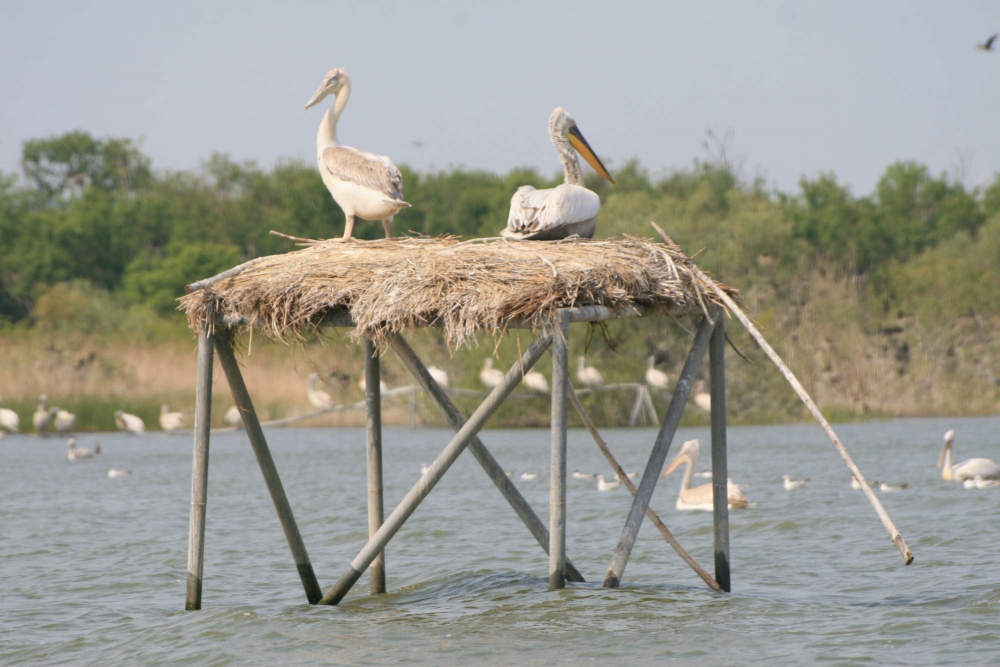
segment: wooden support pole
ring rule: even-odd
[[[557,328],[552,331],[551,426],[550,481],[549,590],[565,589],[566,504],[567,454],[567,392],[569,388],[569,319],[560,315]]]
[[[238,408],[243,418],[244,427],[255,454],[290,549],[309,603],[314,604],[320,600],[322,594],[279,476],[243,378],[229,338],[224,334],[215,337],[215,347],[220,363],[226,375],[234,403]]]
[[[711,454],[713,481],[714,553],[715,561],[715,578],[726,592],[731,592],[729,528],[726,405],[725,378],[725,318],[718,317],[711,337],[709,350],[710,362],[711,422]]]
[[[549,554],[549,531],[517,488],[501,466],[477,436],[472,439],[468,445],[470,451],[545,552]],[[445,392],[430,375],[422,362],[402,336],[398,335],[392,339],[392,345],[397,354],[419,383],[439,407],[448,422],[456,432],[464,427],[466,420]],[[572,582],[584,582],[584,578],[567,557],[566,564],[566,578]]]
[[[627,519],[614,553],[603,583],[603,587],[614,588],[618,587],[654,490],[687,401],[695,378],[705,353],[713,327],[713,323],[706,318],[701,324],[676,385],[675,390],[658,434]]]
[[[634,497],[637,489],[612,453],[580,401],[571,384],[568,390],[569,398],[581,419],[593,438],[598,447],[619,479]],[[646,515],[653,523],[676,552],[712,590],[722,591],[721,587],[712,576],[693,559],[690,555],[679,543],[652,508],[647,508]]]
[[[365,365],[366,439],[368,512],[369,538],[373,536],[381,525],[383,520],[382,435],[381,393],[380,388],[381,382],[380,361],[377,350],[369,338],[364,340]],[[383,549],[370,565],[370,591],[373,595],[386,593],[385,575],[385,553]]]
[[[522,377],[522,367],[526,373],[534,365],[551,343],[551,336],[543,335],[536,339],[472,415],[416,484],[387,518],[380,528],[351,563],[346,571],[321,599],[320,603],[334,605],[339,603],[361,576],[362,572],[366,569],[430,492],[487,421],[516,387]]]
[[[211,410],[214,334],[202,330],[198,337],[197,370],[194,422],[194,442],[189,530],[189,541],[187,571],[186,611],[201,609],[206,511]]]

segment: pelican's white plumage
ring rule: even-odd
[[[484,360],[483,367],[480,372],[479,377],[483,385],[490,389],[494,388],[501,383],[504,377],[504,373],[493,367],[493,359],[488,357]]]
[[[852,476],[851,481],[851,485],[853,490],[859,490],[863,488],[860,482],[857,478]],[[879,486],[885,482],[882,480],[875,480],[873,481],[869,481],[869,486],[873,488]]]
[[[379,383],[380,391],[380,395],[384,395],[388,393],[390,389],[386,382],[381,379]],[[363,374],[358,383],[358,385],[362,391],[366,391],[366,379]]]
[[[184,427],[184,415],[180,412],[174,412],[170,411],[169,406],[163,403],[159,416],[159,422],[161,429],[168,432],[183,429]]]
[[[542,373],[535,371],[530,371],[524,375],[523,380],[524,385],[529,389],[538,393],[549,393],[549,386],[546,378]]]
[[[681,450],[660,476],[661,479],[669,475],[682,465],[686,465],[676,506],[677,510],[694,510],[713,511],[713,492],[711,483],[701,485],[694,487],[689,486],[696,466],[699,449],[699,440],[689,440],[683,444]],[[751,506],[731,478],[726,485],[729,509],[737,509],[746,508]]]
[[[551,113],[549,121],[549,135],[564,167],[564,183],[554,188],[539,190],[529,185],[521,186],[512,197],[507,227],[501,232],[502,236],[516,239],[553,240],[575,235],[585,238],[593,238],[601,203],[598,195],[583,186],[583,178],[574,148],[586,159],[602,178],[614,183],[613,179],[580,132],[574,119],[560,106]]]
[[[241,428],[243,425],[242,417],[239,408],[233,404],[225,413],[224,418],[225,423],[231,427],[236,428]]]
[[[0,428],[11,433],[15,433],[19,432],[20,420],[16,412],[10,409],[0,407]],[[2,404],[2,398],[0,398],[0,404]]]
[[[76,415],[66,410],[54,406],[50,411],[52,418],[52,425],[59,435],[63,436],[69,433],[75,425]]]
[[[584,386],[590,388],[596,388],[603,385],[603,378],[600,372],[592,366],[587,366],[585,356],[578,357],[576,373],[577,380]]]
[[[597,477],[598,486],[597,487],[599,492],[607,492],[615,490],[621,485],[621,481],[617,479],[613,481],[606,481],[603,475],[599,474]]]
[[[394,214],[411,205],[403,200],[403,185],[401,172],[388,157],[342,145],[337,138],[337,124],[350,96],[351,82],[347,72],[340,67],[327,72],[318,90],[305,105],[306,110],[332,94],[336,96],[335,102],[324,116],[317,133],[317,159],[323,182],[345,214],[346,220],[343,240],[352,238],[355,217],[370,220],[381,220],[387,237],[391,236],[391,224]]]
[[[783,477],[783,486],[786,491],[790,491],[802,488],[806,486],[810,482],[811,478],[808,477],[801,480],[793,480],[790,475],[785,474]]]
[[[986,480],[1000,480],[1000,465],[990,459],[982,458],[974,458],[956,464],[952,464],[952,452],[954,436],[954,430],[949,430],[944,435],[945,444],[937,465],[942,468],[942,479],[949,481],[956,481],[963,482],[968,479],[972,479],[978,476]]]
[[[93,452],[89,449],[83,448],[77,448],[75,438],[70,438],[67,442],[67,461],[74,461],[90,458],[93,456]]]
[[[119,410],[115,412],[115,423],[119,430],[135,434],[143,434],[145,431],[145,425],[143,420],[138,416]]]
[[[435,366],[427,367],[428,372],[438,385],[442,387],[449,387],[449,377],[447,372]]]
[[[306,390],[308,400],[312,406],[320,410],[329,409],[333,407],[333,401],[330,395],[326,392],[317,388],[317,385],[320,380],[320,376],[315,373],[310,375]]]
[[[116,469],[114,468],[109,468],[107,475],[108,478],[122,478],[131,476],[131,472],[127,470]]]
[[[582,472],[575,468],[571,473],[573,478],[578,479],[594,479],[598,476],[593,473],[586,473]]]
[[[707,392],[705,392],[705,384],[703,380],[699,380],[696,384],[694,390],[693,395],[691,399],[698,408],[706,412],[711,412],[711,395]]]
[[[655,356],[649,355],[647,362],[647,369],[645,373],[645,381],[648,386],[656,389],[667,390],[669,386],[669,378],[667,374],[655,368]]]
[[[879,490],[884,493],[889,492],[897,492],[902,491],[908,488],[908,483],[903,483],[896,485],[890,485],[883,481],[879,486]]]
[[[538,473],[522,472],[519,479],[526,481],[532,481],[538,478]]]
[[[48,398],[46,394],[42,394],[39,398],[39,402],[32,416],[32,422],[35,432],[42,437],[47,437],[49,427],[51,423],[52,415],[47,408],[47,402]]]

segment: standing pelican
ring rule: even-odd
[[[978,477],[989,480],[1000,479],[1000,465],[990,459],[982,458],[971,459],[952,465],[952,451],[954,435],[954,430],[949,430],[944,435],[945,444],[940,456],[937,466],[942,468],[942,478],[946,481],[956,481],[963,482],[967,479]]]
[[[645,381],[648,386],[655,389],[667,390],[669,385],[669,379],[667,374],[655,368],[655,356],[651,355],[648,358],[647,369],[645,373]]]
[[[696,510],[713,511],[713,492],[711,483],[690,487],[691,480],[696,466],[699,449],[699,440],[690,440],[684,443],[681,450],[670,464],[660,475],[661,479],[669,475],[682,465],[687,465],[681,484],[680,491],[676,505],[677,510]],[[729,509],[740,509],[750,507],[749,503],[731,479],[727,482],[727,491]]]
[[[706,412],[711,412],[711,395],[707,392],[705,392],[705,384],[703,380],[698,380],[695,386],[692,398],[695,405],[700,409]]]
[[[145,431],[145,425],[143,420],[138,416],[118,410],[114,413],[115,419],[115,423],[119,430],[135,434],[143,434]]]
[[[49,427],[52,419],[52,415],[47,408],[47,404],[48,398],[46,394],[41,394],[39,398],[39,402],[32,417],[32,422],[37,435],[43,437],[47,437]]]
[[[338,140],[336,131],[339,118],[347,104],[351,90],[350,79],[345,69],[337,68],[328,72],[317,91],[304,106],[307,110],[331,94],[336,96],[335,102],[325,115],[319,127],[317,138],[317,158],[323,182],[345,214],[346,220],[343,241],[352,238],[355,216],[368,220],[381,220],[387,237],[391,236],[391,224],[394,214],[411,205],[403,200],[403,185],[401,172],[389,158],[342,145]]]
[[[479,377],[483,385],[490,389],[492,389],[499,385],[503,380],[504,376],[503,372],[493,367],[493,359],[488,357],[484,360],[483,367],[480,372]]]
[[[0,407],[0,429],[4,429],[12,433],[16,433],[19,431],[20,419],[16,412],[7,408]],[[0,404],[2,404],[2,399],[0,399]]]
[[[226,412],[223,419],[226,424],[234,428],[242,428],[243,425],[242,416],[238,407],[233,404]]]
[[[574,119],[562,107],[556,107],[549,119],[549,135],[564,167],[564,184],[550,189],[538,190],[531,185],[521,186],[512,197],[507,227],[500,234],[505,237],[518,239],[555,240],[577,235],[583,238],[593,238],[600,206],[600,196],[585,187],[579,162],[574,151],[579,152],[601,177],[613,184],[614,180],[581,133]]]
[[[52,425],[60,436],[64,436],[70,432],[75,425],[76,415],[66,410],[56,407],[49,409],[52,419]]]
[[[311,405],[318,409],[329,409],[333,407],[333,402],[331,396],[325,391],[317,389],[316,386],[320,379],[318,374],[314,373],[310,375],[307,387],[307,398]]]
[[[603,385],[603,378],[600,372],[592,366],[587,366],[584,356],[578,357],[576,375],[579,382],[586,387],[591,388],[596,388]]]
[[[159,422],[161,429],[168,432],[178,430],[184,428],[184,418],[182,412],[171,412],[168,405],[162,404],[159,418]]]
[[[440,387],[447,388],[449,385],[449,377],[446,371],[435,366],[430,366],[426,368],[430,375]]]
[[[546,377],[542,373],[535,371],[528,371],[523,378],[523,382],[526,387],[532,391],[545,394],[549,392],[549,388]]]

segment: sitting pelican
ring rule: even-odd
[[[966,479],[963,483],[964,488],[970,489],[1000,488],[1000,480],[995,480],[985,479],[980,476],[973,477],[975,478]]]
[[[692,399],[695,405],[700,409],[706,412],[711,412],[711,396],[708,392],[704,392],[705,386],[704,380],[698,380],[695,386]]]
[[[394,215],[400,210],[411,206],[403,200],[403,185],[401,172],[389,158],[342,145],[338,140],[336,132],[339,118],[349,99],[351,88],[350,78],[344,69],[336,68],[327,73],[319,88],[305,105],[307,110],[331,94],[336,96],[335,102],[325,115],[319,127],[317,138],[317,153],[319,168],[324,184],[345,214],[346,220],[343,240],[351,240],[355,216],[367,220],[381,220],[387,237],[391,236],[391,223]]]
[[[122,431],[137,434],[143,434],[145,431],[145,425],[143,420],[138,416],[119,410],[115,412],[115,422],[118,429]]]
[[[493,367],[493,360],[490,356],[484,359],[483,367],[479,374],[480,381],[489,389],[493,389],[501,383],[504,377],[504,373]]]
[[[621,481],[617,479],[613,481],[606,481],[602,473],[597,475],[598,489],[599,492],[607,492],[616,490],[621,485]]]
[[[879,488],[881,492],[897,492],[902,491],[908,488],[908,483],[902,483],[898,485],[890,485],[886,482],[883,481],[880,485]]]
[[[802,488],[808,484],[811,479],[810,476],[802,480],[792,480],[791,475],[783,475],[784,488],[786,491],[790,491]]]
[[[327,392],[317,389],[316,386],[320,380],[320,376],[314,372],[309,378],[307,388],[307,396],[308,400],[312,406],[320,410],[333,408],[333,401],[331,397]]]
[[[699,447],[699,440],[689,440],[683,444],[681,450],[674,459],[660,475],[661,479],[669,475],[682,465],[687,465],[681,484],[680,491],[676,505],[677,510],[696,510],[713,511],[713,492],[711,483],[703,484],[692,488],[690,485],[697,462]],[[727,489],[728,504],[730,509],[737,509],[746,508],[751,506],[732,480],[728,480]]]
[[[573,478],[578,479],[595,479],[598,475],[591,473],[584,473],[578,470],[579,469],[574,469],[571,474]]]
[[[538,473],[522,472],[519,479],[526,481],[532,481],[538,478]]]
[[[445,388],[449,386],[449,377],[447,372],[435,366],[426,367],[428,372],[438,385]]]
[[[603,385],[603,378],[600,372],[595,368],[591,366],[586,366],[585,356],[578,357],[576,373],[577,380],[586,387],[591,388],[596,388]]]
[[[614,180],[581,133],[574,119],[559,106],[552,113],[549,119],[549,134],[564,167],[564,184],[551,189],[538,190],[530,185],[521,186],[512,197],[507,227],[501,232],[502,236],[515,239],[556,240],[575,235],[584,238],[593,238],[601,203],[599,196],[585,187],[579,163],[574,150],[580,153],[601,177],[614,184]]]
[[[669,379],[667,374],[655,368],[655,356],[649,355],[647,362],[647,369],[645,373],[645,381],[648,386],[655,389],[667,390],[669,385]]]
[[[122,470],[113,468],[109,468],[107,475],[108,478],[122,478],[131,476],[131,472],[126,470]]]
[[[549,393],[549,387],[546,377],[542,373],[535,371],[530,371],[524,375],[523,380],[524,385],[530,390],[539,393]]]
[[[949,430],[944,435],[945,444],[939,459],[937,466],[942,468],[942,478],[946,481],[962,481],[978,476],[989,480],[1000,479],[1000,465],[990,459],[982,458],[971,459],[952,465],[952,451],[954,435],[954,430]]]
[[[159,418],[159,422],[161,429],[168,432],[178,430],[184,428],[184,418],[182,412],[170,412],[168,404],[162,404]]]
[[[233,404],[226,412],[223,419],[226,424],[234,428],[241,428],[243,425],[242,417],[239,408]]]
[[[10,409],[0,407],[0,428],[13,433],[19,432],[20,419],[17,413]],[[0,404],[2,404],[2,399],[0,399]]]
[[[70,438],[67,442],[67,461],[74,461],[89,458],[91,458],[93,454],[90,449],[81,448],[77,448],[75,438]]]
[[[42,437],[47,437],[49,427],[52,419],[52,415],[47,408],[47,404],[48,398],[46,394],[41,394],[39,398],[39,402],[32,417],[32,423],[37,434]]]
[[[60,436],[64,436],[72,430],[75,424],[76,419],[76,415],[66,410],[56,407],[49,409],[52,416],[52,425]]]

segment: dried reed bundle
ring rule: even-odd
[[[616,308],[639,304],[676,316],[705,312],[705,304],[719,302],[711,286],[692,269],[692,263],[677,246],[628,236],[622,238],[598,240],[569,239],[555,242],[522,242],[488,239],[461,242],[458,238],[398,238],[364,242],[315,241],[298,251],[257,259],[243,267],[191,286],[195,291],[179,300],[193,329],[211,328],[222,322],[256,328],[266,336],[279,340],[301,338],[307,331],[316,330],[330,311],[349,310],[357,327],[353,336],[370,338],[381,347],[390,335],[415,326],[441,325],[451,348],[470,344],[480,330],[496,336],[515,318],[536,329],[544,325],[557,308],[592,305]],[[737,296],[737,290],[726,287],[730,295]]]

